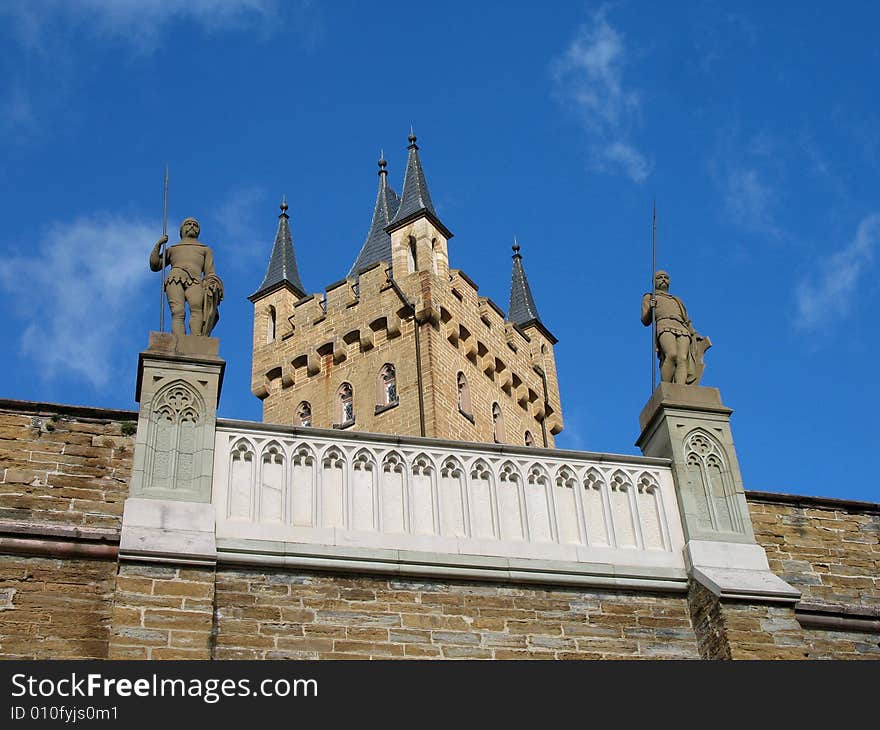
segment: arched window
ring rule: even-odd
[[[302,401],[298,406],[296,412],[297,423],[302,426],[311,427],[312,425],[312,411],[310,403],[306,401]]]
[[[432,269],[434,274],[437,275],[438,274],[437,249],[437,242],[436,238],[432,240],[432,244],[431,248],[432,252]]]
[[[337,407],[337,426],[346,426],[352,424],[355,418],[353,403],[353,391],[352,386],[348,383],[343,383],[339,388],[336,395]]]
[[[502,443],[505,439],[504,420],[502,410],[497,402],[492,404],[493,433],[494,441],[497,443]]]
[[[398,403],[398,397],[396,379],[396,372],[393,364],[387,363],[380,369],[377,380],[377,406],[381,407],[392,405]]]
[[[276,336],[276,312],[275,307],[270,305],[268,309],[266,340],[268,344],[274,341]]]
[[[458,406],[460,412],[465,415],[470,417],[472,413],[471,398],[468,384],[465,375],[460,371],[457,376]]]
[[[525,433],[524,440],[525,446],[534,446],[534,438],[531,432],[527,430]]]

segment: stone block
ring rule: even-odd
[[[215,518],[213,505],[209,504],[132,497],[126,500],[120,542],[120,557],[132,559],[147,559],[177,564],[203,564],[210,565],[216,562]]]

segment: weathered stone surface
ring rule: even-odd
[[[880,508],[848,506],[830,502],[825,510],[818,505],[801,507],[793,498],[749,494],[749,507],[757,541],[765,548],[771,570],[781,576],[788,576],[802,592],[802,603],[846,604],[855,608],[880,609]]]
[[[107,658],[110,633],[111,607],[116,564],[112,560],[59,559],[0,555],[0,659],[50,659]]]
[[[215,577],[213,568],[198,569],[124,562],[119,565],[115,597],[112,609],[112,631],[109,656],[114,659],[130,658],[163,659],[212,659],[213,601]],[[195,605],[185,603],[192,596],[208,600]]]
[[[70,414],[70,408],[58,405],[56,413],[46,413],[44,405],[0,401],[0,519],[23,521],[63,523],[70,525],[94,524],[96,518],[114,526],[121,519],[121,506],[127,496],[132,464],[134,438],[122,436],[119,412],[109,412],[106,419],[91,418],[87,421]],[[101,412],[93,408],[96,416]]]
[[[424,261],[436,260],[438,268],[409,272],[404,259],[395,266],[395,279],[405,297],[415,305],[415,315],[388,282],[384,265],[360,273],[357,297],[351,279],[327,290],[325,308],[316,297],[302,299],[286,287],[272,289],[254,301],[252,392],[263,400],[263,420],[269,423],[301,425],[296,415],[301,402],[310,403],[312,425],[326,429],[343,422],[337,411],[337,390],[346,382],[353,390],[354,430],[407,435],[421,435],[420,403],[424,405],[424,427],[426,436],[490,443],[495,441],[523,445],[529,432],[533,444],[542,446],[545,421],[547,446],[554,446],[554,435],[562,430],[562,412],[552,339],[540,323],[516,329],[490,301],[479,295],[476,286],[460,272],[449,268],[444,238],[422,219],[394,233],[406,247],[412,235]],[[381,399],[380,372],[386,364],[394,365],[398,403],[389,408]],[[467,383],[466,416],[459,408],[458,374],[463,373]],[[496,403],[502,414],[503,432],[493,433],[493,407]],[[421,392],[416,363],[416,337],[419,341]],[[534,367],[538,362],[546,377],[547,401],[545,405],[544,380]]]
[[[298,652],[313,658],[465,658],[469,659],[631,657],[698,658],[697,646],[684,597],[607,591],[599,592],[429,580],[406,583],[381,577],[355,577],[301,572],[224,570],[218,569],[215,620],[218,658],[276,658],[287,652]],[[290,593],[270,593],[274,609],[230,605],[241,595],[264,597],[267,588],[283,584]],[[640,628],[638,640],[623,637],[623,626]]]

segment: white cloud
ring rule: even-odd
[[[22,353],[37,365],[39,375],[50,378],[68,374],[97,388],[107,385],[114,373],[121,352],[128,352],[126,334],[132,331],[131,320],[142,307],[150,282],[155,283],[155,302],[158,309],[158,275],[149,271],[148,260],[150,250],[157,237],[155,224],[108,215],[96,215],[66,223],[56,223],[49,227],[30,255],[7,258],[0,272],[0,286],[19,310],[25,326],[20,342]],[[135,329],[145,331],[148,327],[138,324]]]
[[[848,313],[857,294],[860,280],[874,261],[876,249],[880,243],[880,212],[865,217],[860,223],[854,239],[843,249],[834,253],[821,262],[817,273],[801,282],[797,290],[797,323],[802,329],[814,330]]]
[[[775,194],[772,188],[766,183],[761,174],[756,168],[738,167],[728,171],[723,193],[725,210],[728,218],[744,229],[751,232],[780,238],[784,233],[776,222],[772,211],[774,206]]]
[[[280,211],[272,206],[264,189],[258,186],[244,186],[233,190],[226,194],[210,218],[217,224],[211,227],[215,232],[205,231],[205,240],[218,251],[226,250],[236,257],[252,255],[262,258],[268,254],[261,247],[248,245],[244,242],[267,239],[271,245],[274,236],[273,219]],[[279,193],[277,205],[282,201]]]
[[[623,36],[607,21],[604,9],[600,9],[579,31],[566,50],[553,64],[553,73],[557,95],[579,117],[589,138],[591,161],[595,168],[608,172],[621,172],[636,182],[643,182],[650,175],[652,164],[630,140],[631,131],[638,121],[641,107],[639,92],[624,86],[623,73],[629,59]]]

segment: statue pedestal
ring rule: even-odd
[[[183,563],[209,563],[216,559],[213,506],[211,502],[216,416],[225,364],[218,355],[219,340],[212,338],[150,332],[149,347],[139,355],[136,397],[140,405],[133,466],[129,495],[125,505],[120,546],[120,557]]]
[[[731,409],[723,405],[718,389],[661,382],[640,414],[641,433],[636,443],[644,455],[670,459],[686,542],[685,557],[690,575],[718,597],[794,602],[799,598],[800,593],[770,571],[764,549],[755,540],[730,426]]]

